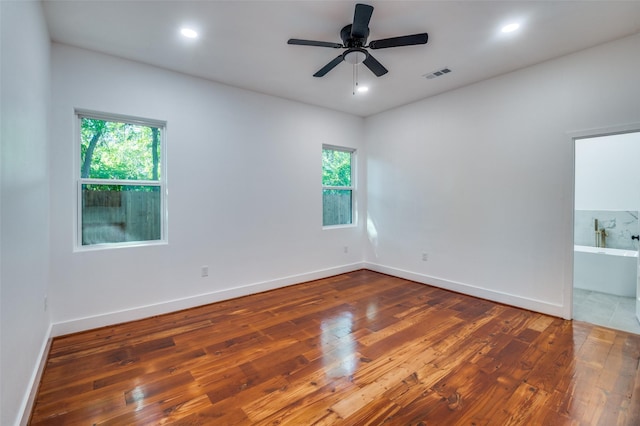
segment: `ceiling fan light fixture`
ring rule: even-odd
[[[357,48],[353,48],[348,50],[343,54],[343,58],[345,62],[349,63],[354,65],[359,64],[366,60],[368,53],[363,49]]]

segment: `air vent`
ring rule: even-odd
[[[447,67],[427,74],[425,74],[422,76],[428,79],[433,79],[447,74],[451,72],[451,70]]]

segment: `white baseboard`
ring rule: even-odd
[[[565,306],[488,289],[379,264],[367,262],[358,262],[341,266],[254,283],[244,285],[180,299],[113,312],[61,322],[53,324],[50,335],[54,337],[87,330],[150,317],[257,293],[309,281],[328,277],[361,269],[366,269],[469,295],[517,307],[563,318],[570,319],[570,313]]]
[[[365,268],[362,262],[349,264],[275,279],[261,282],[253,283],[180,299],[113,312],[56,323],[52,325],[52,336],[54,337],[87,330],[150,317],[239,297],[275,289],[314,280],[350,272]]]
[[[52,340],[52,325],[50,324],[46,334],[38,356],[38,363],[31,376],[27,388],[29,391],[25,395],[18,413],[22,413],[18,423],[22,426],[28,424],[35,402],[39,386],[46,364]]]
[[[463,283],[440,278],[374,263],[364,262],[364,268],[389,275],[398,277],[444,289],[512,306],[567,319],[570,319],[571,312],[565,306],[497,291],[487,289]]]

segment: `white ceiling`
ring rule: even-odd
[[[359,115],[366,116],[534,64],[632,34],[640,32],[640,1],[362,1],[375,7],[371,21],[369,41],[422,32],[429,33],[429,44],[370,51],[390,72],[378,79],[364,66],[359,71],[360,84],[371,86],[367,94],[352,95],[353,68],[344,62],[320,79],[311,76],[343,50],[318,47],[287,45],[289,37],[341,43],[339,30],[353,20],[355,1],[184,1],[150,0],[144,1],[44,0],[44,9],[52,40],[150,64],[251,90]],[[179,28],[186,24],[201,33],[197,40],[188,40],[179,35]],[[425,79],[423,75],[448,66],[453,72],[435,79]],[[521,30],[503,35],[499,28],[514,21],[521,22]]]

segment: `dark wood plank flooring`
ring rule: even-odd
[[[129,323],[56,338],[52,345],[31,418],[32,425],[128,425],[132,424],[223,425],[625,425],[640,425],[640,336],[583,323],[567,321],[364,270],[317,281]]]

